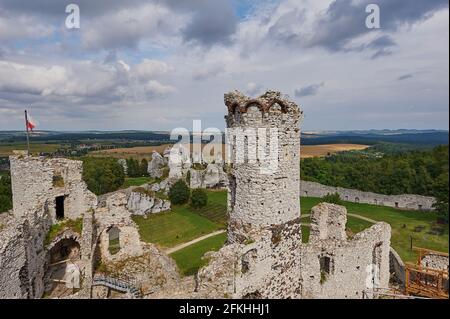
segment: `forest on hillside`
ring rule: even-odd
[[[306,158],[301,161],[301,176],[302,180],[317,182],[325,185],[355,189],[389,195],[406,194],[417,194],[437,197],[440,203],[442,212],[448,212],[449,170],[449,146],[437,146],[433,150],[419,151],[413,151],[388,154],[379,158],[375,157],[371,158],[355,153],[348,152],[340,153],[323,158]]]

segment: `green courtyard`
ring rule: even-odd
[[[347,227],[350,233],[355,234],[371,226],[371,222],[358,218],[360,216],[389,223],[392,228],[391,246],[398,252],[404,261],[414,261],[416,257],[415,253],[410,250],[411,236],[413,245],[439,251],[448,252],[449,248],[448,236],[449,226],[436,224],[437,214],[429,212],[405,211],[387,207],[372,205],[343,202],[349,213],[357,216],[348,216]],[[208,203],[206,207],[199,209],[194,209],[187,205],[173,207],[172,211],[147,217],[137,217],[133,218],[138,225],[142,241],[154,243],[165,249],[184,243],[221,229],[226,229],[227,213],[226,215],[227,191],[208,191]],[[219,250],[226,241],[226,234],[224,233],[203,240],[170,254],[178,264],[181,275],[191,275],[207,262],[201,258],[205,252]],[[302,241],[307,243],[309,236],[309,215],[311,208],[321,202],[321,198],[311,198],[301,198],[302,222]]]

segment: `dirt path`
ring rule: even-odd
[[[190,241],[176,246],[171,248],[166,249],[165,252],[166,254],[170,254],[187,247],[191,245],[201,241],[208,238],[221,234],[226,232],[226,230],[220,230],[215,232],[214,232],[195,239]]]

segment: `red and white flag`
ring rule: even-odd
[[[34,127],[35,129],[37,125],[37,123],[28,113],[27,116],[27,121],[26,125],[29,130],[32,131],[33,131]]]

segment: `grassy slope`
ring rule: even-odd
[[[153,182],[154,179],[149,177],[139,177],[135,178],[126,178],[121,188],[125,189],[126,188],[133,186],[139,186],[144,185],[144,184]]]
[[[207,260],[202,259],[202,257],[206,252],[211,251],[216,251],[220,249],[224,244],[227,237],[226,232],[218,235],[211,237],[187,247],[183,249],[173,253],[170,256],[175,260],[182,275],[187,276],[195,274],[197,270],[206,264]]]
[[[173,208],[171,212],[152,215],[145,219],[144,217],[138,216],[133,217],[133,220],[137,223],[142,240],[146,242],[156,243],[163,247],[172,247],[199,237],[217,230],[221,228],[219,225],[197,214],[191,212],[189,208],[185,206],[179,206]]]
[[[208,202],[206,206],[202,208],[198,209],[194,209],[190,208],[194,212],[222,226],[225,226],[227,222],[227,191],[208,191]]]

